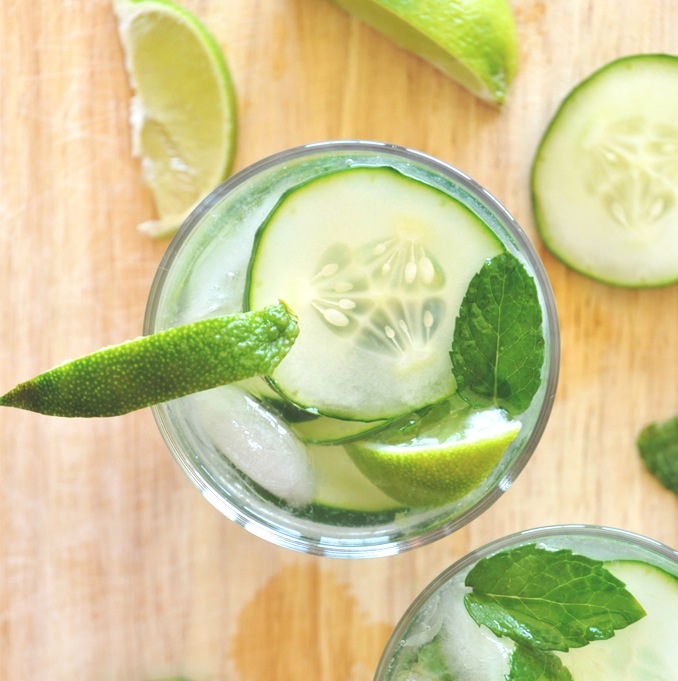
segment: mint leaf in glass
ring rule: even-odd
[[[478,624],[487,626],[495,635],[508,637],[517,643],[543,651],[564,651],[586,645],[592,641],[608,639],[614,635],[615,630],[622,629],[643,617],[645,612],[623,583],[612,575],[600,561],[576,554],[569,550],[548,550],[529,544],[481,559],[469,572],[465,584],[473,589],[465,597],[465,608]]]
[[[487,261],[471,281],[457,317],[450,355],[460,394],[473,405],[479,404],[479,398],[503,407],[510,413],[520,413],[527,409],[540,385],[545,343],[542,328],[542,314],[535,282],[517,258],[509,253],[503,253]]]
[[[572,675],[553,652],[544,652],[528,648],[524,646],[517,646],[511,656],[510,663],[510,669],[505,681],[574,681]]]
[[[453,676],[449,668],[443,652],[441,638],[438,634],[436,637],[417,651],[415,660],[406,665],[402,673],[396,676],[395,681],[461,681],[457,677]]]
[[[641,458],[650,472],[658,479],[661,484],[678,495],[678,416],[663,423],[651,423],[643,429],[637,439],[637,444]]]

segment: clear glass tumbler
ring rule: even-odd
[[[509,487],[534,451],[548,419],[556,389],[559,361],[559,336],[553,295],[541,262],[528,239],[510,214],[485,190],[461,172],[432,157],[395,145],[364,141],[332,141],[293,148],[257,162],[224,182],[193,211],[172,241],[157,271],[148,302],[144,328],[146,334],[203,318],[243,311],[250,258],[259,229],[287,192],[324,175],[355,168],[387,167],[440,191],[463,205],[489,228],[508,251],[515,255],[535,281],[542,313],[545,350],[540,386],[529,408],[518,417],[522,424],[519,434],[490,474],[463,498],[435,507],[408,507],[388,497],[360,472],[346,452],[345,443],[360,436],[353,425],[330,418],[315,420],[313,412],[285,408],[274,389],[262,379],[224,387],[158,405],[153,410],[160,431],[177,462],[203,495],[223,514],[255,534],[281,546],[313,554],[344,558],[381,556],[397,553],[448,535],[481,513]],[[334,433],[333,437],[318,438],[319,422]],[[317,490],[310,496],[303,488],[310,486]],[[259,424],[266,433],[253,435]]]
[[[616,632],[612,638],[592,641],[588,645],[570,648],[567,652],[555,652],[574,680],[597,679],[670,681],[675,678],[675,645],[678,640],[678,628],[674,615],[678,600],[678,552],[656,541],[624,530],[588,525],[561,525],[526,530],[494,541],[470,553],[446,569],[428,585],[412,603],[396,626],[382,655],[373,681],[428,681],[434,679],[467,679],[471,681],[491,681],[508,678],[510,661],[515,646],[509,637],[496,637],[486,626],[475,623],[464,605],[464,596],[472,590],[464,583],[468,572],[482,559],[530,544],[550,550],[568,549],[576,554],[601,561],[645,609],[646,616]],[[560,586],[549,577],[544,577],[555,593]],[[587,587],[577,584],[569,573],[570,588],[581,589]]]

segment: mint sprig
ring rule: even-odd
[[[474,406],[484,400],[505,408],[509,413],[516,414],[527,409],[540,385],[545,343],[542,327],[542,314],[535,282],[518,259],[510,253],[503,253],[487,261],[471,281],[457,317],[450,356],[460,395]]]
[[[678,495],[678,416],[661,423],[653,423],[643,428],[637,439],[637,445],[641,458],[649,471],[656,477],[663,486]]]
[[[449,670],[447,661],[444,654],[443,645],[440,634],[439,634],[421,648],[417,650],[415,657],[405,665],[403,673],[396,676],[394,681],[410,681],[415,678],[418,681],[459,681],[455,675]]]
[[[608,639],[614,635],[615,630],[622,629],[643,617],[646,612],[620,581],[605,568],[602,562],[576,554],[569,550],[549,550],[529,544],[481,559],[469,572],[464,583],[473,590],[465,596],[465,608],[476,622],[489,628],[495,635],[509,637],[518,644],[542,651],[567,651],[571,648],[581,647],[593,641]]]
[[[553,652],[544,652],[528,648],[524,646],[517,646],[511,656],[510,663],[510,669],[505,681],[574,681],[572,675]]]

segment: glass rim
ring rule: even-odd
[[[613,539],[646,550],[676,564],[678,577],[678,551],[659,541],[635,532],[605,525],[587,524],[560,524],[536,527],[512,533],[488,542],[466,554],[448,566],[428,583],[418,594],[403,613],[394,627],[381,656],[372,681],[383,681],[395,651],[405,631],[414,617],[437,590],[453,577],[483,558],[495,554],[502,550],[528,542],[533,539],[537,541],[551,537],[577,537]]]
[[[295,531],[284,531],[260,518],[254,518],[220,495],[211,482],[202,475],[172,436],[168,417],[163,405],[152,406],[151,411],[165,443],[182,470],[205,498],[225,516],[254,534],[274,544],[306,553],[338,558],[371,558],[396,554],[437,541],[462,527],[488,509],[512,484],[526,465],[540,440],[552,410],[559,376],[560,338],[556,307],[552,289],[543,265],[533,245],[515,218],[495,196],[461,170],[429,154],[395,144],[368,140],[346,139],[310,143],[279,151],[247,166],[220,184],[194,208],[172,239],[160,262],[151,286],[144,316],[143,334],[152,333],[163,288],[174,261],[192,232],[200,225],[203,216],[231,192],[262,172],[305,157],[340,152],[374,152],[420,164],[452,180],[490,212],[513,239],[519,251],[533,270],[544,308],[549,341],[546,359],[550,366],[545,380],[544,395],[533,429],[516,458],[486,494],[456,517],[440,522],[413,536],[391,538],[377,543],[368,541],[362,536],[352,541],[323,537],[319,539],[302,536]]]

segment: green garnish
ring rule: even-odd
[[[611,638],[616,630],[626,627],[644,616],[646,612],[620,581],[605,568],[602,562],[576,554],[566,549],[551,551],[529,544],[481,559],[468,574],[465,583],[474,590],[465,596],[465,607],[473,619],[479,624],[487,626],[495,635],[508,637],[519,644],[543,651],[564,651],[586,645],[590,642]]]
[[[0,406],[15,407],[50,415],[70,417],[114,416],[242,379],[270,373],[288,353],[298,334],[297,318],[281,303],[261,310],[205,320],[170,329],[110,347],[61,365],[17,386],[0,398]]]
[[[440,634],[439,634],[416,652],[416,659],[405,666],[406,670],[401,674],[396,677],[395,681],[458,681],[456,677],[450,672],[443,650],[443,645]]]
[[[511,656],[509,673],[505,681],[574,681],[572,675],[553,652],[545,652],[528,648],[524,646],[517,646]]]
[[[457,318],[450,355],[460,394],[472,404],[478,404],[478,398],[489,399],[493,404],[503,407],[512,414],[520,413],[528,407],[540,385],[545,343],[542,328],[542,314],[535,282],[516,257],[508,253],[503,253],[488,260],[470,282]]]
[[[678,495],[678,416],[661,423],[651,423],[643,429],[637,439],[637,444],[641,458],[648,469],[659,481],[665,487]]]

